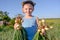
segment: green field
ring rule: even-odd
[[[60,40],[60,18],[56,18],[52,19],[53,18],[49,19],[46,19],[46,21],[49,26],[53,26],[53,28],[47,31],[47,33],[49,40]]]
[[[46,31],[46,35],[49,40],[60,40],[60,18],[52,18],[48,19],[45,19],[48,26],[53,26],[53,28]],[[13,32],[14,32],[13,26],[9,25],[11,26],[0,26],[0,40],[12,40],[13,36]]]
[[[46,22],[51,23],[55,23],[60,24],[60,18],[52,18],[48,19],[47,17]]]

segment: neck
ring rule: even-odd
[[[34,16],[31,15],[26,15],[25,18],[30,18]]]
[[[32,17],[32,15],[27,15],[24,17]]]

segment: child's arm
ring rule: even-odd
[[[36,18],[36,20],[38,27],[36,28],[41,29],[41,22],[37,16]]]
[[[36,20],[38,28],[39,28],[39,19],[40,18],[36,17]]]

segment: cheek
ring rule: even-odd
[[[30,12],[33,12],[34,8],[30,8]]]
[[[27,10],[23,9],[23,13],[26,13],[26,11]]]
[[[33,10],[30,10],[31,13]]]
[[[27,13],[27,10],[24,10],[24,13]]]

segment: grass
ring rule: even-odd
[[[12,40],[13,36],[13,27],[11,26],[5,26],[7,27],[3,26],[0,28],[1,29],[0,32],[0,40]]]
[[[60,25],[58,24],[54,24],[53,28],[48,30],[47,32],[47,36],[49,40],[60,40]]]

